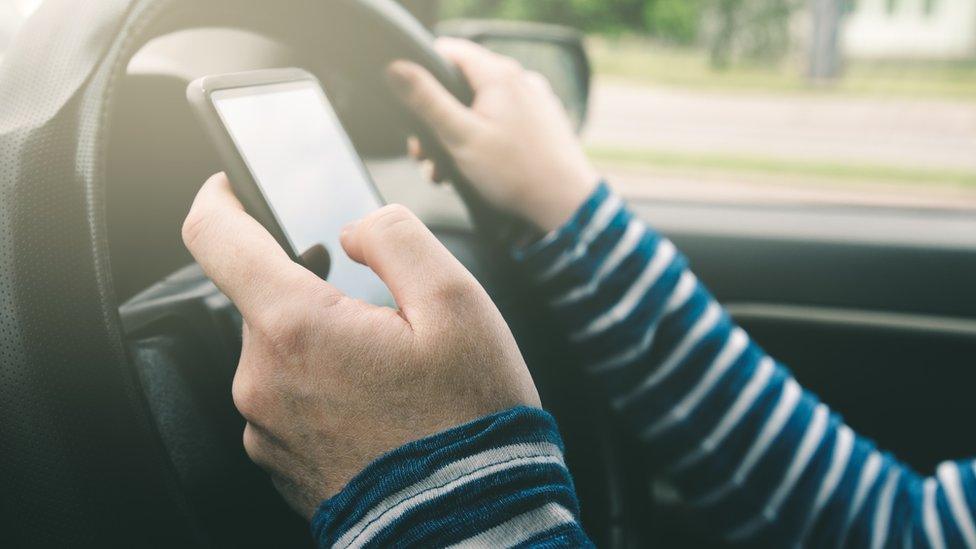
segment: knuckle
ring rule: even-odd
[[[194,208],[189,213],[185,219],[181,229],[181,235],[184,243],[187,248],[192,248],[199,239],[201,235],[207,231],[212,221],[211,217]]]
[[[336,305],[345,299],[343,295],[332,287],[317,279],[313,281],[309,280],[313,275],[293,278],[291,286],[294,290],[292,296],[281,298],[261,310],[250,315],[248,319],[249,332],[260,345],[269,351],[274,359],[284,364],[290,364],[302,359],[307,351],[312,336],[311,331],[317,312]]]
[[[408,219],[413,218],[414,216],[410,209],[401,204],[395,203],[384,206],[376,212],[376,219],[386,219],[392,221]]]
[[[505,76],[509,78],[518,78],[524,74],[525,70],[521,63],[514,59],[509,57],[504,57],[500,63],[500,72]]]
[[[258,325],[262,335],[275,355],[287,361],[294,357],[302,355],[305,351],[306,338],[304,317],[305,311],[290,307],[278,307],[275,313],[268,315],[264,322],[259,322]]]
[[[199,204],[201,194],[209,187],[217,185],[230,185],[225,173],[221,172],[211,176],[204,184],[197,196],[187,215],[181,228],[181,232],[184,243],[189,249],[197,239],[208,230],[214,220],[214,216]]]
[[[257,430],[249,423],[245,425],[242,437],[242,442],[246,453],[251,460],[259,465],[264,462],[264,458],[262,450],[263,446],[260,435]]]
[[[396,235],[415,230],[419,228],[420,222],[418,218],[406,207],[400,204],[390,204],[380,209],[370,218],[369,223],[370,234],[384,238],[388,238]]]
[[[263,410],[263,404],[264,396],[260,385],[254,380],[253,376],[241,372],[239,367],[239,371],[235,376],[232,385],[232,396],[235,406],[244,418],[250,421],[255,420],[261,417]]]
[[[551,89],[550,81],[542,74],[536,71],[527,71],[524,76],[526,83],[539,89],[547,90]]]

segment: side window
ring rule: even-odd
[[[560,1],[524,0],[441,0],[441,18],[511,19],[555,23],[584,31],[595,75],[583,140],[589,152],[615,185],[634,198],[722,202],[821,204],[922,209],[976,210],[976,2],[945,0],[587,0]]]

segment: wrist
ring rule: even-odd
[[[595,222],[601,225],[612,224],[618,229],[628,221],[630,214],[623,207],[621,199],[615,195],[604,181],[600,180],[590,193],[564,223],[555,229],[544,233],[541,237],[537,234],[527,235],[520,241],[514,243],[512,250],[513,257],[520,265],[527,275],[534,279],[545,280],[555,261],[559,262],[559,257],[583,244],[584,231]],[[608,213],[613,219],[608,220]]]
[[[594,192],[601,180],[599,173],[587,163],[584,167],[571,170],[561,176],[555,175],[556,181],[546,181],[546,185],[540,185],[538,189],[544,189],[545,193],[534,193],[533,197],[523,200],[516,206],[524,218],[543,234],[557,230],[568,222]]]

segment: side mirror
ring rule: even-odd
[[[496,20],[448,20],[437,25],[437,34],[468,39],[499,53],[515,58],[529,70],[537,71],[547,78],[566,109],[577,130],[581,130],[586,119],[590,90],[591,66],[581,33],[573,29],[556,25]]]

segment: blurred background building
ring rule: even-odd
[[[971,58],[976,56],[976,0],[858,0],[843,24],[843,51],[847,56],[860,58],[945,59]]]

